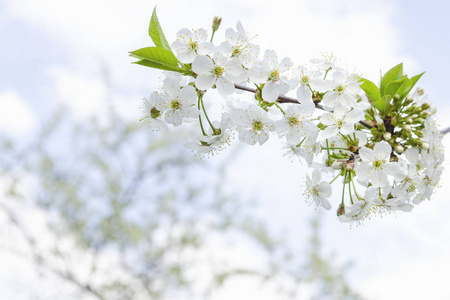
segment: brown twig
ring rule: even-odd
[[[288,97],[284,95],[279,95],[278,99],[277,100],[278,103],[288,103],[299,104],[298,100],[294,98]],[[256,93],[256,89],[245,86],[239,84],[235,84],[235,88],[238,89],[254,93]],[[363,125],[365,127],[369,129],[373,128],[373,126],[363,121],[358,122]],[[325,110],[324,109],[320,104],[319,104],[315,102],[314,103],[317,109]]]

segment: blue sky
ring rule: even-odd
[[[238,19],[253,33],[258,35],[255,41],[264,49],[274,49],[282,55],[290,56],[296,65],[306,63],[311,58],[320,56],[320,51],[332,51],[346,63],[376,81],[379,72],[403,61],[407,72],[414,74],[427,71],[420,83],[438,107],[438,114],[443,125],[450,125],[447,95],[450,44],[449,1],[394,1],[342,0],[278,1],[276,7],[272,1],[146,1],[142,0],[127,4],[123,1],[1,0],[0,5],[1,68],[0,75],[0,130],[19,134],[25,137],[32,132],[33,125],[24,125],[29,119],[42,120],[59,103],[67,104],[78,118],[101,114],[104,97],[108,91],[102,78],[102,71],[105,66],[110,70],[113,103],[126,112],[126,117],[134,120],[140,117],[141,99],[157,87],[159,72],[131,65],[127,52],[150,44],[147,28],[151,10],[157,3],[159,16],[168,39],[172,40],[177,30],[183,27],[208,27],[213,15],[222,15],[225,27],[233,26]],[[424,272],[445,279],[450,268],[450,244],[447,195],[449,191],[444,182],[449,179],[447,170],[443,177],[443,187],[430,203],[425,203],[412,213],[365,222],[365,226],[351,229],[345,224],[339,224],[333,213],[327,213],[324,231],[325,251],[336,250],[342,260],[354,260],[355,266],[352,279],[362,292],[373,295],[374,299],[388,299],[392,296],[420,299],[426,295],[432,295],[434,299],[444,299],[442,295],[450,295],[450,289],[442,279],[421,278]],[[266,208],[260,213],[267,216],[276,228],[288,228],[293,236],[306,237],[307,231],[302,229],[314,209],[307,206],[301,196],[300,181],[305,174],[304,167],[283,158],[279,143],[272,140],[263,147],[247,147],[243,154],[230,166],[230,174],[237,180],[229,185],[242,191],[243,196],[260,196]],[[24,129],[19,132],[9,129],[22,125]],[[20,116],[6,119],[6,115]]]

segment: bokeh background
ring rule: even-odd
[[[332,269],[327,281],[335,287],[349,286],[366,299],[450,299],[450,245],[450,193],[448,163],[442,177],[442,184],[430,202],[423,203],[411,213],[378,217],[353,227],[339,223],[333,211],[322,213],[307,205],[302,197],[301,183],[305,175],[306,166],[283,157],[280,143],[274,138],[262,147],[234,146],[217,156],[201,161],[182,148],[187,134],[181,130],[163,135],[138,122],[143,116],[141,100],[158,87],[160,72],[130,64],[129,51],[152,45],[147,29],[153,7],[157,5],[158,15],[168,40],[172,41],[180,28],[209,28],[214,15],[222,16],[223,22],[217,38],[240,19],[262,49],[275,49],[280,57],[289,56],[297,66],[330,51],[351,69],[376,82],[381,72],[402,61],[409,76],[426,71],[419,84],[435,104],[442,129],[449,126],[448,75],[450,44],[449,1],[366,0],[191,1],[45,0],[0,0],[0,105],[2,213],[0,220],[0,299],[68,299],[75,294],[81,299],[165,299],[166,295],[137,296],[133,294],[119,294],[132,286],[137,291],[150,281],[154,290],[169,291],[168,298],[201,299],[202,290],[215,287],[207,299],[340,299],[326,292],[327,285],[314,283],[311,279],[325,265]],[[221,285],[208,281],[213,267],[219,268],[219,278],[232,277]],[[189,279],[194,282],[191,288],[177,275],[189,266]],[[84,262],[88,269],[97,258],[99,272],[84,272]],[[200,249],[193,240],[185,241],[187,235],[204,240]],[[69,255],[71,262],[64,265],[58,251]],[[324,256],[319,265],[311,263],[319,254]],[[91,291],[108,290],[103,298]],[[131,208],[125,198],[138,199]],[[145,250],[157,246],[158,254]],[[53,246],[69,237],[59,248]],[[444,138],[448,158],[448,138]],[[91,275],[95,277],[93,283],[87,284]],[[41,249],[30,250],[36,243]],[[340,197],[335,195],[335,209]],[[261,276],[246,276],[253,272]],[[343,273],[346,280],[337,279]],[[119,291],[107,286],[107,281]]]

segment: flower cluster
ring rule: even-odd
[[[409,78],[403,74],[403,65],[399,64],[385,74],[378,85],[341,67],[333,55],[325,55],[320,59],[312,59],[309,65],[295,66],[288,57],[280,59],[272,49],[261,52],[240,22],[225,31],[225,40],[215,44],[213,39],[222,19],[215,17],[210,39],[205,29],[190,30],[185,28],[180,30],[171,46],[167,43],[154,12],[149,31],[156,46],[137,50],[131,53],[141,65],[166,70],[162,89],[145,100],[146,117],[154,127],[167,130],[169,124],[176,127],[188,122],[192,127],[191,140],[185,145],[201,156],[216,153],[230,144],[235,135],[241,143],[262,145],[275,136],[283,140],[287,155],[303,161],[314,170],[306,177],[304,195],[307,201],[327,210],[333,208],[330,199],[334,185],[340,181],[342,200],[337,206],[337,214],[341,222],[357,222],[383,212],[400,211],[408,212],[423,201],[430,198],[442,172],[443,153],[442,136],[436,125],[435,110],[420,88],[413,89],[422,74]],[[236,91],[252,92],[254,97],[246,99]],[[207,95],[214,97],[213,105],[205,105]]]

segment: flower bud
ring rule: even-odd
[[[428,150],[430,146],[429,145],[427,142],[422,142],[421,144],[421,148],[425,150]]]
[[[349,151],[354,152],[355,152],[360,148],[354,145],[352,145],[349,147]]]
[[[411,131],[411,126],[409,125],[403,125],[403,130],[408,131],[408,132]]]
[[[404,121],[408,124],[412,124],[413,122],[412,118],[408,118]]]
[[[342,202],[338,208],[337,212],[337,216],[340,216],[345,214],[345,205],[343,205]]]
[[[336,161],[332,164],[332,168],[336,170],[341,169],[342,167],[342,161]]]
[[[395,117],[394,116],[391,120],[391,124],[395,126],[397,123],[397,118]]]
[[[421,106],[421,108],[425,110],[429,108],[430,108],[430,104],[428,103],[423,103]]]
[[[420,115],[420,119],[421,118],[425,119],[429,117],[431,113],[427,110],[423,111]]]
[[[389,141],[390,140],[392,136],[390,132],[385,132],[383,135],[384,140]]]
[[[423,124],[424,123],[424,119],[420,118],[415,118],[414,121],[416,123]]]
[[[221,24],[222,20],[222,18],[217,16],[216,15],[213,19],[212,28],[213,32],[217,31],[219,28]]]
[[[150,114],[151,118],[155,119],[159,117],[161,114],[159,110],[158,110],[154,107],[152,107],[151,111],[150,109]]]
[[[413,97],[411,96],[407,96],[404,102],[404,106],[406,106],[412,103],[413,101]]]
[[[382,119],[378,119],[380,120],[377,120],[377,126],[381,128],[384,128],[384,121]]]
[[[420,138],[424,137],[424,134],[422,130],[417,130],[416,129],[415,134]]]
[[[404,152],[404,148],[400,145],[396,145],[398,146],[395,146],[394,150],[398,153],[400,154]]]

